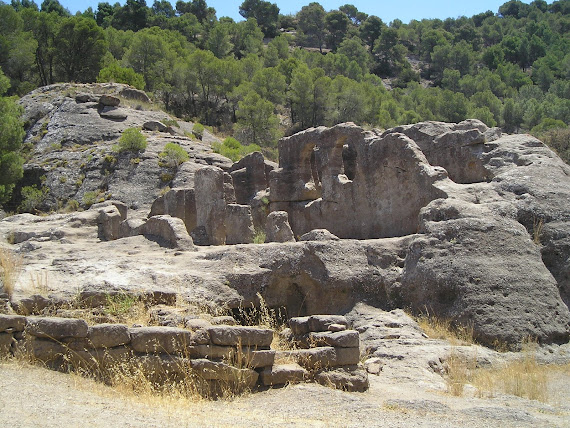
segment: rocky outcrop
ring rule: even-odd
[[[323,127],[308,130],[279,141],[279,168],[270,174],[270,192],[271,210],[287,211],[294,234],[299,236],[314,229],[324,228],[340,238],[366,239],[407,235],[418,231],[418,216],[420,209],[432,200],[447,196],[434,184],[447,178],[447,172],[441,168],[431,166],[415,142],[402,134],[390,134],[383,137],[371,132],[367,133],[353,124],[342,124],[329,129]]]
[[[130,208],[148,210],[165,186],[193,188],[193,169],[188,167],[175,170],[159,165],[159,155],[167,143],[177,143],[189,153],[190,159],[187,163],[197,167],[213,165],[229,168],[232,164],[230,160],[211,152],[210,142],[218,140],[205,130],[203,142],[188,137],[193,125],[173,118],[151,106],[151,101],[144,92],[122,84],[104,84],[57,84],[39,88],[18,100],[24,109],[23,119],[26,123],[26,137],[24,142],[31,148],[29,159],[24,166],[24,177],[14,193],[14,199],[8,203],[9,209],[15,211],[21,203],[19,189],[23,186],[36,186],[45,190],[45,197],[38,209],[47,211],[60,209],[68,203],[88,207],[92,200],[119,199]],[[124,130],[133,127],[142,129],[148,141],[147,149],[141,154],[118,153],[113,149]],[[164,121],[178,125],[166,127]]]
[[[13,216],[0,221],[0,233],[11,237],[15,249],[26,255],[27,269],[55,269],[61,288],[81,281],[94,284],[145,287],[176,281],[185,298],[237,309],[259,305],[261,299],[271,308],[280,309],[290,317],[325,313],[348,314],[360,301],[388,311],[403,307],[473,326],[475,337],[484,344],[503,342],[514,346],[530,335],[545,343],[567,341],[570,335],[569,288],[570,168],[538,140],[528,135],[503,135],[478,121],[466,121],[458,124],[420,123],[382,132],[366,131],[352,124],[308,130],[280,141],[280,167],[269,173],[270,191],[258,191],[250,201],[253,224],[258,225],[256,210],[265,204],[272,212],[266,220],[267,237],[271,244],[204,247],[179,257],[154,258],[156,247],[138,235],[111,241],[85,239],[97,233],[97,218],[89,212],[43,218],[32,216]],[[204,240],[216,245],[239,241],[237,219],[244,220],[246,235],[251,233],[246,204],[232,204],[232,196],[247,187],[229,180],[223,169],[210,166],[190,171],[196,211],[196,225],[191,236],[203,234]],[[171,202],[157,202],[157,207],[187,218],[186,190],[173,190]],[[66,242],[80,242],[89,249],[90,269],[64,249]],[[286,231],[285,237],[273,238],[273,231]],[[144,227],[132,220],[131,232]],[[303,241],[293,243],[294,237],[306,234]],[[247,165],[234,171],[248,173]],[[327,349],[310,352],[331,354]]]

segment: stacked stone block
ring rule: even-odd
[[[147,376],[158,381],[177,380],[185,376],[192,375],[210,385],[233,381],[241,386],[252,389],[259,385],[270,386],[310,380],[348,390],[361,391],[367,389],[368,382],[364,371],[359,368],[359,337],[356,331],[347,329],[346,318],[333,316],[316,316],[291,319],[291,324],[293,342],[303,348],[278,352],[285,363],[275,365],[276,351],[270,348],[273,338],[273,330],[258,327],[211,325],[192,330],[173,327],[130,327],[119,324],[101,324],[90,326],[83,320],[68,318],[0,315],[0,356],[24,354],[55,369],[67,371],[71,368],[80,368],[87,372],[100,373],[122,364],[142,370]]]
[[[293,318],[289,320],[290,330],[284,333],[298,349],[286,351],[280,351],[277,355],[278,360],[287,362],[285,364],[272,366],[265,369],[261,374],[261,379],[264,385],[277,385],[311,379],[323,384],[351,391],[366,391],[369,385],[366,372],[359,365],[360,360],[359,335],[357,331],[348,329],[348,322],[344,316],[330,315],[315,315],[311,316]]]

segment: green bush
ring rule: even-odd
[[[98,201],[100,197],[100,192],[94,191],[89,191],[84,193],[83,198],[82,200],[84,205],[88,208],[92,205],[98,202]]]
[[[192,132],[197,139],[202,140],[204,131],[204,126],[198,122],[193,125]]]
[[[142,134],[141,130],[137,128],[129,128],[124,130],[118,142],[118,152],[131,151],[136,152],[145,150],[147,145],[146,137]]]
[[[255,144],[252,144],[244,146],[238,141],[232,137],[228,137],[221,143],[213,143],[212,148],[214,152],[222,155],[230,159],[235,162],[243,157],[248,154],[257,151],[261,151],[261,147]]]
[[[47,189],[44,188],[40,189],[36,186],[26,186],[21,189],[21,193],[22,201],[20,207],[20,211],[25,212],[31,212],[29,213],[37,212],[40,207],[46,199]]]
[[[141,74],[137,73],[131,68],[125,68],[120,66],[117,61],[101,69],[97,78],[97,82],[101,83],[108,82],[124,83],[135,87],[140,90],[144,89],[145,83],[143,76]]]
[[[187,152],[179,145],[175,143],[167,143],[164,148],[164,149],[159,155],[159,164],[169,167],[173,168],[177,168],[181,164],[189,160],[189,156]]]

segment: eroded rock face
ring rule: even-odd
[[[340,238],[367,239],[408,235],[418,230],[418,216],[420,209],[432,200],[447,196],[433,184],[445,179],[447,175],[443,168],[431,167],[414,141],[401,134],[391,134],[381,137],[374,133],[367,133],[353,124],[342,124],[329,129],[321,128],[311,129],[281,140],[279,144],[280,158],[279,168],[271,173],[270,188],[271,210],[287,211],[294,234],[300,236],[314,229],[326,229]]]

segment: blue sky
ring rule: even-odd
[[[463,15],[469,16],[490,10],[496,13],[500,5],[504,4],[508,0],[480,0],[476,1],[456,0],[399,0],[395,1],[375,0],[323,0],[318,2],[327,10],[333,10],[344,4],[353,4],[361,11],[369,14],[378,16],[387,23],[397,18],[406,23],[413,19],[432,18],[438,18],[443,19],[449,17],[455,18]],[[216,9],[218,17],[229,16],[236,20],[241,19],[239,12],[239,6],[244,0],[207,0],[208,5]],[[60,3],[72,12],[83,11],[91,6],[95,11],[100,0],[60,0]],[[295,13],[312,0],[271,0],[278,5],[282,14]],[[146,0],[150,7],[155,0]],[[106,0],[113,5],[116,0]],[[41,4],[41,0],[36,0],[36,4]],[[124,4],[124,0],[119,3]],[[173,5],[177,1],[172,1]]]

